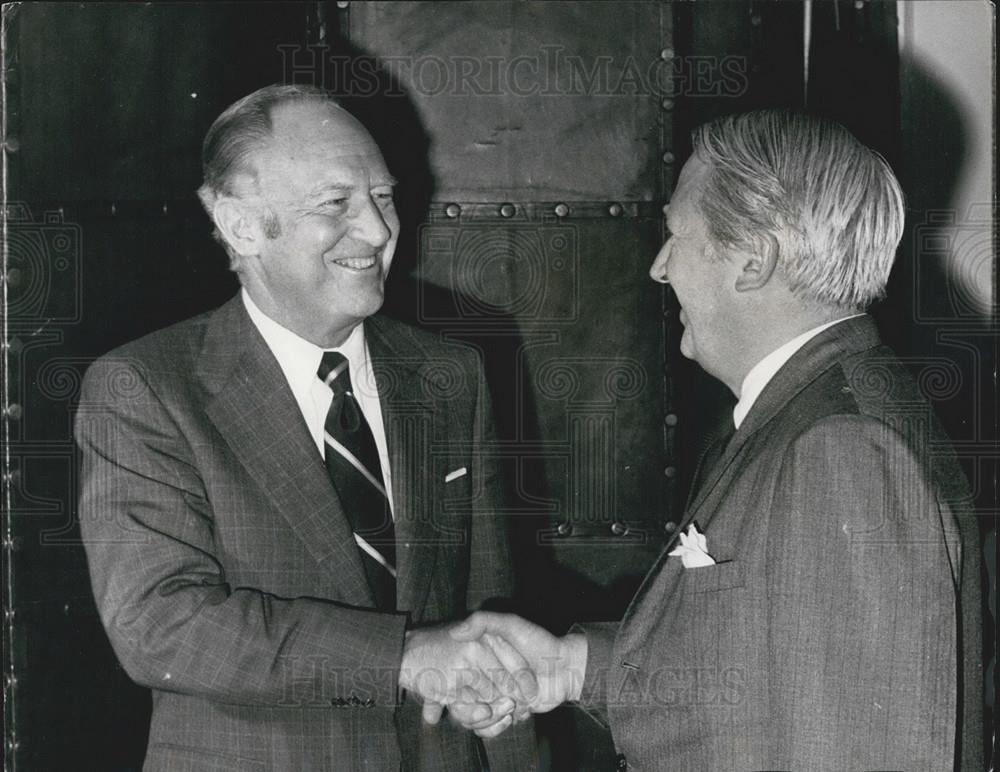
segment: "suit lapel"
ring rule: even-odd
[[[247,314],[239,295],[217,311],[209,322],[199,364],[199,376],[212,393],[205,411],[238,459],[319,563],[338,573],[346,602],[370,605],[373,600],[346,515],[333,488],[297,404],[278,363]]]
[[[427,363],[421,349],[408,340],[403,326],[376,315],[365,321],[366,339],[377,383],[390,460],[397,550],[397,606],[400,611],[409,611],[419,620],[427,600],[441,536],[435,528],[433,502],[442,500],[432,461],[433,420],[438,417],[425,387],[423,370]]]
[[[707,470],[704,481],[681,520],[680,526],[666,545],[649,571],[626,612],[618,642],[621,651],[627,651],[644,640],[649,626],[655,623],[662,610],[659,604],[655,612],[643,613],[637,611],[646,596],[652,594],[666,604],[664,589],[669,591],[682,567],[681,560],[668,561],[668,556],[680,534],[696,518],[701,531],[706,531],[716,511],[712,510],[701,511],[718,486],[726,487],[739,470],[735,462],[751,438],[765,427],[787,406],[791,399],[814,381],[835,362],[847,355],[877,346],[881,342],[873,321],[869,315],[841,322],[824,331],[806,343],[778,372],[761,393],[743,422],[732,437],[713,469]]]
[[[842,322],[829,328],[810,340],[790,358],[766,386],[729,442],[713,470],[707,470],[707,477],[685,514],[683,528],[692,521],[749,440],[776,417],[794,397],[814,381],[837,360],[849,354],[877,346],[880,341],[873,320],[867,315]]]

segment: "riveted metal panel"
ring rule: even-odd
[[[531,525],[532,548],[557,551],[560,560],[600,585],[610,585],[630,574],[636,582],[662,543],[660,533],[669,509],[671,479],[663,474],[664,381],[662,373],[661,292],[645,275],[659,238],[659,219],[523,219],[514,221],[434,219],[421,229],[421,262],[417,271],[418,313],[422,323],[477,343],[492,366],[494,394],[501,420],[501,438],[516,492],[515,515]],[[584,601],[577,610],[589,616],[595,609]],[[553,606],[565,610],[567,601],[552,597]],[[627,534],[613,531],[616,523],[627,525]]]
[[[412,99],[431,139],[429,161],[437,182],[437,198],[476,201],[525,200],[655,200],[659,183],[661,100],[670,84],[669,63],[662,58],[663,41],[670,38],[670,13],[661,4],[641,2],[464,2],[353,2],[348,9],[350,39],[372,55],[395,77],[404,95]]]
[[[363,103],[383,99],[400,117],[384,135],[426,154],[426,166],[391,148],[387,154],[390,167],[427,171],[425,210],[412,238],[416,258],[396,265],[391,300],[399,313],[481,350],[493,394],[503,466],[512,494],[507,513],[513,529],[519,610],[557,630],[579,620],[619,618],[663,544],[678,496],[674,438],[677,416],[670,412],[671,386],[663,368],[667,347],[663,289],[649,280],[647,270],[662,241],[662,207],[675,171],[672,143],[672,9],[668,3],[377,2],[338,4],[339,29],[349,32],[349,50],[372,55],[384,74],[382,94],[364,96],[365,77],[340,81],[345,95]],[[615,758],[610,737],[574,714],[557,711],[537,723],[555,770],[609,769]],[[412,102],[412,114],[398,107],[400,99]],[[416,122],[420,131],[401,132]]]

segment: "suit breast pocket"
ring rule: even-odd
[[[715,592],[742,587],[745,581],[744,564],[739,561],[727,561],[708,566],[683,569],[683,590],[687,593],[698,593]]]

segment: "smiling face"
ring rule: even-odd
[[[710,167],[696,157],[692,157],[684,166],[670,204],[664,208],[670,235],[650,267],[650,276],[657,281],[670,283],[681,305],[680,320],[684,327],[680,348],[683,355],[696,361],[709,373],[733,388],[733,363],[743,360],[737,350],[741,321],[737,312],[740,302],[734,289],[739,265],[720,253],[708,235],[707,224],[697,206]]]
[[[394,182],[374,141],[356,119],[334,105],[316,99],[281,104],[272,112],[273,136],[269,143],[253,154],[251,161],[256,171],[261,235],[255,255],[244,256],[238,267],[242,282],[256,304],[271,318],[315,344],[326,347],[340,344],[357,324],[382,306],[385,282],[400,230],[392,193]]]

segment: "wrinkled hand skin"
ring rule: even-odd
[[[478,637],[467,640],[459,640],[450,634],[454,624],[409,631],[406,636],[399,678],[400,686],[424,701],[423,716],[428,723],[438,723],[445,707],[459,724],[485,736],[494,736],[513,723],[513,713],[517,705],[526,705],[537,697],[538,684],[526,660],[513,650],[501,648],[497,650]]]
[[[487,711],[486,705],[467,700],[457,700],[447,705],[451,719],[482,737],[495,737],[516,722],[524,720],[532,713],[548,712],[566,701],[578,699],[586,670],[587,644],[584,635],[568,635],[561,638],[515,615],[478,612],[461,624],[449,627],[449,634],[455,641],[467,643],[477,642],[490,650],[498,661],[502,662],[512,676],[521,668],[528,667],[534,675],[536,686],[534,696],[521,699],[508,695],[514,702],[512,706],[495,700]],[[434,704],[425,703],[424,718],[433,723],[439,720],[445,704],[438,702]],[[524,680],[523,671],[518,678]]]

